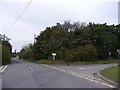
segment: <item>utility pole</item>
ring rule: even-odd
[[[0,41],[2,41],[2,35],[0,33]]]
[[[38,37],[38,35],[34,34],[34,44],[36,41],[36,37]]]
[[[15,53],[16,55],[16,51],[15,49]]]
[[[120,24],[120,0],[118,3],[118,24]]]
[[[34,45],[35,43],[35,37],[36,35],[34,33]]]
[[[6,37],[4,33],[3,38],[4,42]]]

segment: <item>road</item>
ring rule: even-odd
[[[97,72],[102,69],[108,67],[115,65],[117,64],[97,65],[78,65],[74,66],[56,65],[49,65],[37,64],[21,60],[17,59],[18,58],[13,58],[12,61],[13,63],[9,65],[8,66],[8,67],[3,74],[2,87],[5,88],[108,88],[112,87],[112,86],[105,82],[100,80],[101,79],[96,78],[93,76],[93,72]]]
[[[2,89],[2,74],[0,72],[0,90]]]

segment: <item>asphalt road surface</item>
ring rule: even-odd
[[[2,74],[0,72],[0,90],[2,89]]]
[[[98,78],[94,77],[93,73],[97,72],[102,69],[115,65],[117,64],[95,65],[78,65],[74,66],[56,65],[49,65],[37,64],[21,60],[17,59],[18,58],[13,58],[12,60],[12,64],[8,65],[8,67],[3,74],[2,81],[2,88],[113,88],[113,86],[103,81]]]

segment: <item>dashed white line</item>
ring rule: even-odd
[[[77,68],[80,69],[86,69],[84,68]]]
[[[30,67],[28,67],[29,69],[33,71],[34,69]]]
[[[83,70],[81,69],[86,69],[97,68],[95,67],[89,67],[85,68],[77,68],[79,69]]]
[[[30,65],[25,64],[26,68],[27,66],[31,71],[35,70],[29,66]]]
[[[97,81],[97,79],[93,77],[90,76],[82,75],[76,72],[70,71],[70,70],[66,70],[61,68],[57,68],[52,66],[49,66],[49,65],[44,65],[44,64],[41,65],[58,70],[58,71],[61,71],[78,77],[80,77],[85,79],[97,83],[110,87],[110,88],[115,88],[114,86],[105,83],[101,83],[99,81]],[[99,80],[99,79],[98,80]]]

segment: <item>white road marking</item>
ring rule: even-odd
[[[1,66],[0,69],[1,70],[4,66]]]
[[[87,69],[96,68],[100,68],[98,67],[89,67],[85,68],[77,68],[82,70],[83,69]]]
[[[5,71],[5,69],[9,66],[7,65],[0,71],[1,73]]]
[[[97,79],[93,77],[89,76],[83,75],[79,73],[68,70],[63,69],[61,68],[57,68],[52,66],[41,64],[41,65],[51,68],[56,69],[56,70],[64,72],[75,76],[80,77],[93,82],[101,84],[107,86],[111,88],[116,88],[114,86],[104,83],[100,83],[99,80],[101,79]]]
[[[88,69],[95,68],[99,68],[99,66],[97,67],[91,67],[81,68],[77,68],[83,70],[84,69]],[[102,66],[106,67],[110,65],[102,65]]]
[[[104,66],[110,66],[108,65],[101,65]]]
[[[30,67],[28,67],[29,69],[33,71],[34,69]]]
[[[86,69],[84,68],[77,68],[80,69]]]
[[[25,64],[26,68],[27,66],[31,71],[35,70],[29,66],[30,65]]]

